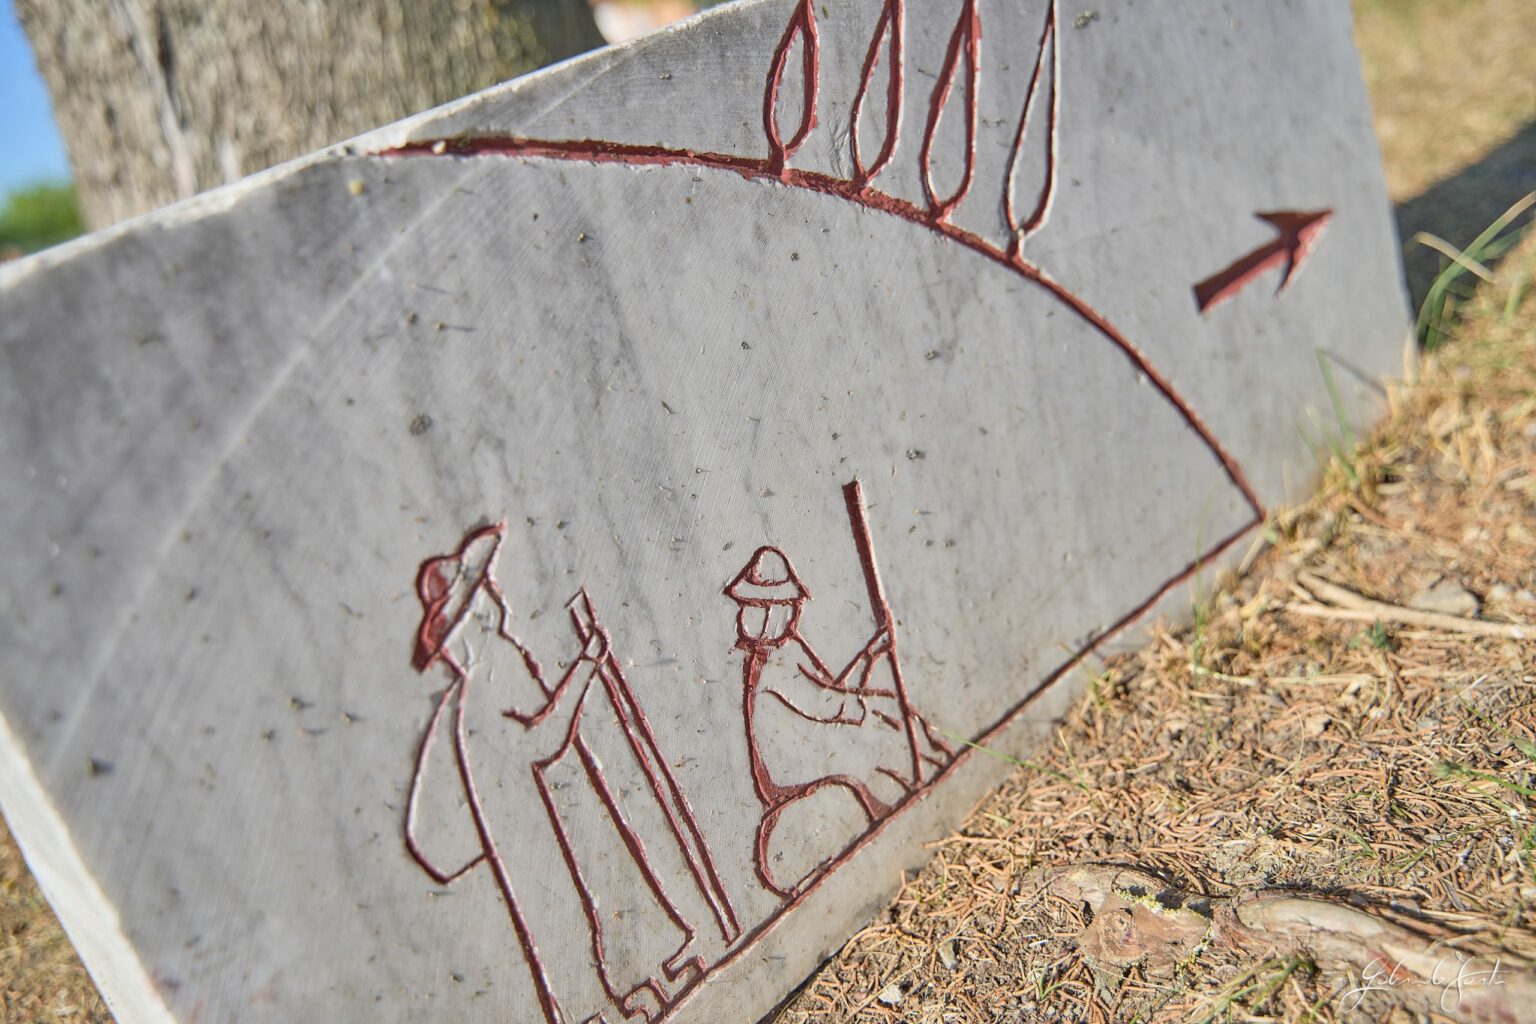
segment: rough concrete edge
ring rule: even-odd
[[[735,0],[702,11],[651,33],[583,53],[339,142],[209,190],[0,266],[0,290],[16,285],[34,275],[106,245],[126,235],[153,229],[166,229],[193,223],[230,209],[250,193],[272,185],[312,166],[405,143],[424,127],[479,106],[518,101],[524,91],[545,80],[610,65],[679,32],[691,32],[712,21],[733,16],[742,9],[774,3],[782,0]]]
[[[93,878],[74,843],[65,822],[50,803],[20,741],[0,715],[0,805],[25,860],[116,1019],[137,1024],[175,1024],[173,1016],[123,930],[117,913]]]
[[[1387,205],[1387,217],[1392,235],[1396,242],[1396,286],[1409,324],[1408,344],[1417,348],[1416,310],[1407,274],[1406,252],[1396,216],[1398,202],[1393,199],[1387,187],[1385,162],[1376,122],[1376,112],[1365,76],[1365,61],[1356,39],[1356,20],[1353,4],[1341,5],[1344,35],[1348,39],[1353,68],[1352,84],[1355,90],[1354,98],[1364,112],[1368,131],[1364,142],[1370,159],[1368,166],[1374,170],[1371,182]],[[1410,379],[1408,356],[1404,353],[1404,378]]]

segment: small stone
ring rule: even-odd
[[[1332,722],[1331,716],[1325,713],[1319,713],[1308,717],[1303,722],[1303,730],[1306,735],[1313,737],[1321,736]]]
[[[904,994],[898,984],[893,983],[882,990],[877,997],[877,1001],[885,1006],[892,1007],[900,1005],[903,999]]]
[[[1408,600],[1408,607],[1418,610],[1467,617],[1476,615],[1480,608],[1480,603],[1474,595],[1458,584],[1448,580],[1444,580],[1429,587],[1421,589]]]
[[[956,949],[956,942],[953,938],[938,945],[939,957],[944,967],[948,970],[955,970],[958,964],[958,957]]]
[[[1485,599],[1489,602],[1502,602],[1510,600],[1514,595],[1514,590],[1510,586],[1503,584],[1495,584],[1485,593]]]

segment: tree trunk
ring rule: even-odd
[[[50,90],[85,220],[93,229],[105,226],[602,44],[589,6],[581,0],[17,0],[17,11]]]

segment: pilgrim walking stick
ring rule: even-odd
[[[860,481],[856,478],[844,486],[843,492],[854,540],[864,575],[872,612],[878,628],[886,631],[888,655],[897,698],[910,750],[912,775],[911,780],[914,789],[921,785],[922,765],[914,714],[908,699],[896,649],[895,624],[885,594],[875,558]]]

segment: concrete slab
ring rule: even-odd
[[[844,3],[746,0],[660,34],[559,66],[0,272],[0,469],[14,487],[0,514],[0,806],[113,1008],[123,1020],[757,1020],[878,907],[924,850],[1010,768],[998,755],[1027,750],[1080,688],[1078,668],[1151,614],[1186,609],[1200,580],[1241,553],[1271,503],[1298,496],[1316,467],[1304,437],[1370,415],[1376,381],[1399,368],[1407,321],[1395,240],[1343,7],[1325,0],[1080,12],[1038,0]]]

